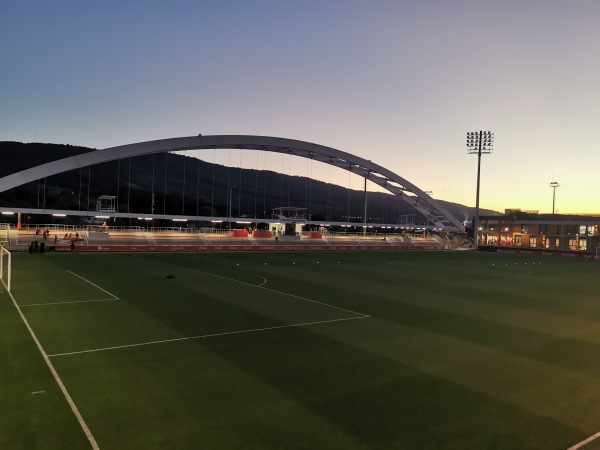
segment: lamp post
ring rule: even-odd
[[[556,188],[559,187],[560,187],[560,183],[555,181],[553,181],[549,184],[552,189],[553,187],[553,195],[552,212],[553,216],[555,213],[555,196]]]
[[[476,202],[476,210],[475,219],[473,224],[475,249],[479,248],[478,247],[479,208],[480,179],[481,157],[482,154],[488,154],[492,152],[494,134],[489,131],[480,131],[476,132],[467,132],[467,146],[468,154],[478,154]]]

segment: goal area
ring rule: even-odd
[[[9,293],[11,289],[11,253],[2,246],[0,246],[0,281],[5,287]]]

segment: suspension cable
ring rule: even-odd
[[[349,224],[350,220],[350,207],[351,187],[351,170],[349,170],[348,173],[348,194],[347,217],[347,221]],[[352,167],[350,163],[350,169]]]
[[[267,155],[268,153],[265,149],[264,154],[264,173],[263,194],[263,218],[267,219],[266,206],[266,202],[267,180]]]
[[[127,202],[127,209],[128,215],[130,212],[130,198],[131,178],[131,158],[130,156],[128,163],[128,183]],[[131,217],[130,220],[131,222]]]
[[[78,211],[82,210],[81,209],[81,190],[82,178],[81,173],[82,175],[82,170],[80,166],[79,168],[79,181],[78,200]],[[39,203],[38,206],[39,208]]]
[[[87,211],[91,210],[90,209],[90,193],[91,175],[91,166],[88,166],[88,182],[87,201]]]
[[[197,166],[197,176],[196,197],[196,217],[200,216],[199,215],[198,202],[199,194],[200,174],[200,149],[198,149]]]
[[[155,155],[153,152],[152,157],[152,174],[151,195],[151,212],[152,216],[154,214],[155,198],[154,190],[155,174]]]
[[[256,151],[256,156],[255,173],[255,177],[254,208],[254,216],[255,220],[258,217],[257,212],[257,201],[258,181],[258,169],[259,153],[260,152]]]
[[[211,216],[214,216],[214,192],[215,172],[215,156],[216,150],[217,149],[213,148],[213,154],[212,175],[212,180],[211,201]]]
[[[288,155],[288,184],[287,203],[288,208],[290,205],[290,200],[291,180],[291,169],[290,167],[291,155]]]
[[[284,172],[284,156],[282,153],[281,158],[281,178],[280,197],[280,206],[283,206],[283,192]]]
[[[331,219],[331,184],[332,166],[333,165],[329,164],[329,172],[328,189],[327,218],[328,221],[332,220]],[[331,162],[331,157],[330,159],[330,164]]]
[[[164,182],[164,188],[163,209],[163,214],[167,215],[166,214],[166,208],[167,188],[167,175],[168,161],[168,157],[169,151],[165,152],[165,161]]]
[[[226,191],[227,199],[227,211],[226,216],[227,214],[228,219],[230,219],[232,212],[231,198],[230,189],[232,189],[230,186],[230,179],[231,153],[231,149],[228,149],[228,156],[227,177],[227,193]],[[231,228],[231,223],[229,220],[229,225]]]
[[[242,184],[242,150],[240,147],[240,159],[239,178],[238,199],[238,216],[240,217],[242,216],[241,207]]]
[[[183,155],[184,159],[183,170],[183,180],[182,199],[182,215],[185,215],[185,192],[186,172],[186,162],[187,158],[185,155],[185,150]]]

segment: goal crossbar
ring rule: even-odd
[[[11,289],[11,253],[7,250],[4,247],[0,246],[0,281],[9,293]]]

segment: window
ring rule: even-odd
[[[579,242],[579,250],[582,251],[586,251],[587,249],[587,239],[580,239]]]
[[[584,225],[581,225],[579,228],[579,234],[581,235],[585,235],[586,233],[586,229],[588,228]]]
[[[522,225],[521,228],[521,233],[526,234],[527,234],[528,230],[528,226],[526,225]]]
[[[569,238],[569,242],[568,240],[569,246],[569,250],[577,250],[577,239],[573,238]]]
[[[531,236],[530,239],[529,246],[534,248],[537,247],[537,237]]]
[[[550,247],[550,243],[551,239],[546,237],[544,237],[543,240],[543,244],[544,248],[549,249]]]
[[[522,244],[522,236],[520,235],[516,235],[514,239],[514,246],[520,247]]]
[[[555,248],[558,249],[560,248],[560,238],[556,238],[555,241]]]
[[[595,226],[591,225],[587,227],[588,231],[588,236],[594,236],[595,228]]]

